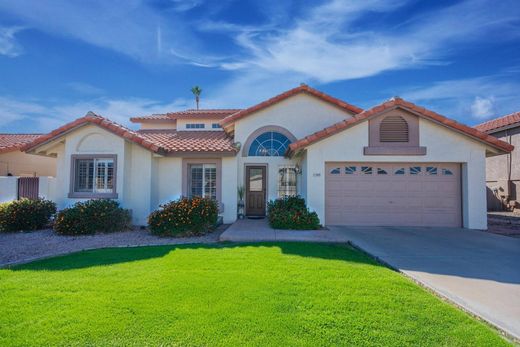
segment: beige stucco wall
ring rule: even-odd
[[[15,176],[55,176],[56,172],[56,159],[54,158],[28,154],[18,150],[11,152],[0,154],[0,176],[5,176],[9,173]]]
[[[488,209],[493,210],[498,210],[502,208],[502,200],[509,196],[511,200],[520,200],[520,151],[516,149],[520,147],[520,127],[495,133],[491,135],[496,137],[515,146],[515,149],[512,153],[486,158],[486,178],[488,190]],[[511,181],[511,185],[506,184],[509,178]]]
[[[151,122],[149,123],[145,122],[140,124],[140,129],[176,129],[176,123],[175,121],[171,121],[171,122],[166,123],[162,123],[154,122],[156,123]]]
[[[307,172],[306,193],[309,207],[318,213],[320,220],[324,221],[325,191],[325,162],[332,161],[371,162],[441,162],[462,163],[463,224],[465,228],[482,229],[487,229],[485,178],[485,145],[427,120],[419,119],[420,145],[427,147],[427,154],[423,156],[364,156],[363,148],[368,145],[368,122],[364,122],[308,147],[306,153],[306,165],[303,169]]]
[[[245,169],[246,165],[265,164],[267,168],[267,200],[277,199],[277,191],[278,169],[280,165],[297,164],[302,165],[300,158],[288,159],[281,157],[255,157],[243,156],[244,146],[250,135],[260,128],[266,126],[278,126],[286,129],[298,139],[331,125],[337,122],[350,117],[349,113],[317,98],[306,94],[298,94],[294,96],[248,116],[236,122],[234,126],[235,132],[235,142],[239,142],[243,146],[237,156],[237,174],[238,184],[245,186]],[[300,174],[297,179],[300,187],[299,194],[305,195],[305,188],[301,188],[304,177]]]
[[[206,119],[199,118],[195,119],[177,119],[177,129],[179,130],[200,131],[222,131],[222,129],[220,128],[213,129],[211,124],[217,124],[219,123],[219,119],[217,119],[213,118],[213,119],[210,118]],[[204,124],[206,128],[200,129],[188,129],[186,128],[186,124]]]

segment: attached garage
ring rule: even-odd
[[[327,162],[325,166],[325,224],[330,225],[368,225],[391,226],[433,226],[456,227],[462,226],[461,179],[460,169],[461,165],[457,163],[389,163],[361,162]]]

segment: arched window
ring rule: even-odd
[[[288,147],[291,142],[288,137],[278,132],[273,131],[269,131],[263,133],[254,139],[250,145],[248,155],[251,156],[284,156],[285,152],[286,152]]]
[[[380,138],[380,142],[409,142],[409,131],[408,124],[404,118],[400,116],[388,116],[381,121],[380,126],[379,132]]]

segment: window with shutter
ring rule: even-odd
[[[409,142],[409,131],[408,124],[404,118],[400,116],[387,116],[380,124],[380,142]]]
[[[68,197],[73,198],[117,198],[115,179],[116,181],[116,167],[117,155],[72,155],[71,158],[72,171],[70,189]]]

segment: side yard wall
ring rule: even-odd
[[[0,154],[0,176],[5,176],[9,173],[15,176],[56,176],[56,158],[46,157],[37,155],[27,154],[18,150],[16,151]]]
[[[502,210],[502,200],[509,196],[511,200],[520,201],[520,150],[517,149],[520,147],[520,127],[514,129],[510,129],[492,134],[491,135],[496,137],[515,146],[515,150],[510,154],[501,155],[492,157],[486,159],[486,174],[487,194],[488,210]],[[508,186],[508,180],[511,180],[511,184]]]

